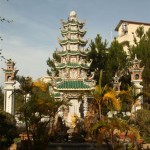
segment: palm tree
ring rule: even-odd
[[[131,119],[133,119],[133,114],[137,115],[136,114],[136,106],[139,102],[139,100],[140,102],[139,97],[144,95],[148,96],[149,94],[144,92],[136,93],[134,89],[132,88],[134,87],[128,87],[128,90],[124,91],[126,90],[121,91],[118,95],[119,100],[120,99],[122,106],[123,107],[125,103],[127,104],[129,109],[126,110],[130,111],[131,115]],[[122,111],[124,111],[123,109]]]
[[[94,100],[93,103],[94,107],[97,108],[100,121],[102,118],[102,107],[105,106],[109,109],[111,110],[116,109],[117,111],[120,110],[120,103],[118,99],[117,98],[117,93],[106,85],[103,88],[102,85],[102,69],[100,72],[99,83],[96,87],[94,92],[93,93]]]

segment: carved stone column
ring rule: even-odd
[[[88,110],[88,106],[87,95],[84,95],[83,98],[83,106],[84,114],[84,118],[87,114]]]

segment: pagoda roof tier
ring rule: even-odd
[[[74,63],[68,62],[69,63],[64,64],[66,63],[59,63],[56,67],[57,69],[70,68],[77,68],[90,69],[88,68],[90,67],[85,64]]]
[[[61,51],[56,53],[61,56],[70,55],[75,55],[73,56],[77,55],[86,56],[88,55],[84,52],[78,51],[73,51],[67,50],[69,51]]]
[[[60,45],[73,44],[79,44],[83,46],[85,46],[87,44],[88,40],[78,39],[68,39],[64,40],[66,39],[60,40],[59,38],[59,43]]]
[[[85,24],[85,22],[81,22],[77,20],[71,20],[63,21],[62,19],[62,23],[64,27],[71,26],[79,26],[81,29]]]
[[[53,94],[55,98],[57,98],[61,97],[61,94],[58,92],[56,92]]]
[[[91,87],[85,83],[84,82],[83,80],[66,80],[60,83],[56,86],[56,89],[60,91],[61,90],[91,90]]]
[[[76,34],[80,34],[78,35],[84,36],[85,35],[87,31],[79,29],[75,30],[73,30],[67,29],[69,30],[62,29],[61,32],[62,35],[65,35],[69,33]]]

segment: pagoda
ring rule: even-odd
[[[144,65],[143,67],[140,67],[141,60],[138,59],[136,53],[135,56],[134,60],[131,61],[132,65],[129,69],[129,70],[131,73],[131,82],[133,86],[134,90],[135,91],[133,91],[135,95],[136,93],[136,95],[142,92],[143,88],[143,86],[141,84],[143,80],[142,78],[142,74],[144,69]],[[143,102],[143,98],[144,97],[140,96],[137,98],[139,99],[138,106],[137,105],[136,110],[139,109],[141,109],[141,105]]]
[[[83,28],[85,24],[86,23],[78,21],[76,12],[75,11],[71,11],[67,21],[62,21],[62,27],[61,31],[62,39],[58,39],[59,43],[61,47],[61,50],[56,50],[55,53],[61,58],[60,62],[54,60],[54,64],[58,72],[57,76],[53,71],[52,76],[52,87],[55,97],[56,98],[60,99],[65,98],[67,98],[71,104],[64,112],[60,112],[67,125],[71,125],[74,116],[76,116],[80,118],[84,118],[85,117],[88,110],[88,99],[90,98],[89,94],[91,90],[94,90],[95,85],[95,81],[93,80],[94,74],[92,73],[88,77],[87,73],[92,61],[88,62],[86,60],[87,54],[87,50],[85,50],[85,47],[88,41],[89,40],[84,40],[83,38],[86,33],[86,32]]]

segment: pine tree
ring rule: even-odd
[[[49,75],[51,75],[53,71],[54,72],[55,72],[57,76],[58,72],[58,69],[57,71],[56,67],[54,63],[54,59],[55,60],[60,63],[61,62],[61,58],[60,57],[57,53],[57,49],[53,54],[53,59],[52,59],[49,57],[47,61],[47,65],[50,67],[50,71],[48,68],[47,73]]]
[[[108,51],[108,56],[107,61],[105,65],[106,65],[105,75],[105,79],[107,83],[111,83],[113,79],[113,78],[115,75],[116,74],[121,77],[125,75],[126,75],[126,73],[128,69],[128,65],[127,56],[123,49],[122,45],[115,39],[114,40],[111,44]]]
[[[99,74],[100,70],[105,70],[106,59],[108,58],[106,58],[107,54],[107,48],[106,50],[107,45],[107,41],[105,40],[103,43],[102,38],[98,33],[96,37],[93,42],[92,40],[89,46],[90,46],[90,52],[88,54],[88,60],[92,59],[92,63],[90,67],[89,72],[95,72],[95,76],[94,78],[97,82],[98,83],[99,78]]]
[[[115,74],[116,73],[118,73],[120,75],[124,75],[127,71],[127,58],[126,54],[123,49],[122,45],[118,43],[118,42],[115,38],[114,40],[111,44],[109,48],[107,48],[107,43],[106,39],[103,43],[102,38],[98,33],[94,41],[91,41],[90,46],[90,51],[88,54],[88,59],[92,59],[93,60],[90,68],[89,72],[95,72],[95,78],[94,78],[98,83],[100,69],[101,70],[103,71],[103,81],[102,85],[110,84],[112,81]],[[128,80],[124,82],[129,82],[127,81],[131,79],[126,79]]]

